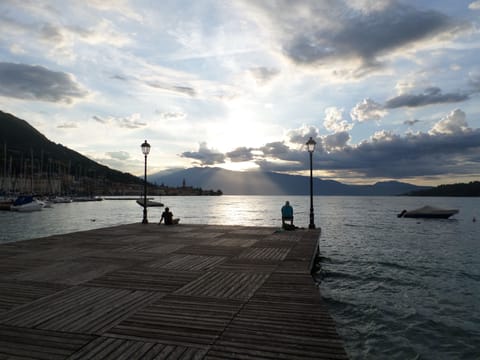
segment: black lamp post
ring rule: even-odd
[[[306,142],[308,153],[309,151],[310,159],[310,218],[309,229],[315,229],[314,219],[313,198],[313,173],[312,156],[315,149],[316,142],[310,136],[310,139]]]
[[[144,192],[143,213],[143,217],[142,224],[148,224],[147,213],[147,157],[150,151],[150,143],[149,145],[145,139],[145,142],[141,144],[142,153],[144,154],[145,160],[144,182]]]

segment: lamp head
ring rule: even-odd
[[[149,143],[145,140],[145,142],[141,144],[142,153],[146,156],[148,155],[150,151],[150,147],[151,147]]]
[[[308,152],[313,153],[313,152],[315,149],[316,142],[314,141],[312,137],[310,137],[310,138],[306,143]]]

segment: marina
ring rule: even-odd
[[[136,223],[10,243],[0,245],[0,357],[51,359],[109,359],[116,358],[210,359],[346,359],[347,355],[332,320],[310,273],[313,256],[318,248],[320,230],[279,231],[275,228],[213,225],[192,225],[162,226]]]

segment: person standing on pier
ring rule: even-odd
[[[173,225],[178,224],[180,219],[173,219],[173,213],[171,212],[170,211],[168,207],[166,207],[164,212],[162,214],[159,223],[160,225],[164,220],[165,225]]]
[[[282,228],[289,230],[296,228],[293,224],[293,218],[294,220],[293,213],[293,208],[290,204],[289,201],[286,201],[284,207],[283,205],[281,209],[282,219]],[[290,221],[290,224],[286,224],[286,221]]]

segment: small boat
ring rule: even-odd
[[[446,219],[453,215],[458,213],[460,211],[457,209],[443,209],[430,206],[426,206],[410,211],[404,210],[396,216],[400,218],[402,217],[407,218],[427,218]]]
[[[10,210],[14,211],[25,212],[39,211],[42,210],[45,204],[41,201],[37,199],[32,196],[19,196],[13,203],[10,207]]]
[[[14,201],[14,199],[0,199],[0,210],[6,210],[10,211],[10,208]]]
[[[99,201],[103,201],[103,199],[102,197],[92,196],[80,196],[72,198],[73,202],[84,202]]]
[[[163,207],[164,205],[164,204],[158,201],[150,200],[152,199],[147,199],[147,207]],[[144,205],[144,199],[142,198],[136,200],[137,204],[138,204],[143,207]]]
[[[56,196],[52,198],[51,201],[56,204],[59,203],[71,203],[73,201],[71,197],[67,196]]]

